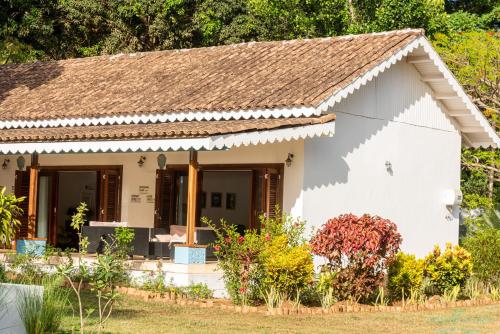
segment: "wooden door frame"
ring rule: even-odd
[[[278,171],[281,180],[279,190],[278,188],[280,201],[279,205],[282,210],[283,203],[284,177],[284,170],[285,166],[284,163],[263,163],[253,164],[249,163],[239,164],[235,163],[229,164],[204,164],[198,163],[198,169],[200,172],[209,171],[251,171],[252,175],[250,187],[251,194],[250,199],[250,204],[249,227],[252,228],[257,228],[256,223],[258,213],[255,210],[256,204],[255,191],[258,191],[255,187],[255,172],[264,172],[269,169],[274,169]],[[177,172],[187,172],[189,164],[173,164],[171,165],[167,165],[165,169]],[[199,222],[201,212],[200,201],[198,201],[198,205],[196,221]],[[174,221],[176,212],[173,212],[174,220],[169,220],[169,226]],[[201,183],[197,193],[200,194],[202,187]],[[174,193],[174,199],[177,195],[177,191],[175,188]],[[175,202],[174,210],[177,210],[177,205]],[[207,198],[207,204],[209,199]]]
[[[51,205],[49,219],[49,234],[48,243],[55,245],[57,242],[57,212],[59,211],[54,212],[54,208],[58,209],[58,204],[59,190],[58,192],[59,181],[58,172],[68,172],[79,171],[83,172],[88,171],[95,171],[97,174],[96,184],[98,187],[99,177],[99,173],[105,170],[110,170],[108,169],[116,170],[120,176],[119,183],[120,190],[118,198],[118,214],[121,218],[122,188],[123,165],[61,165],[63,166],[56,165],[54,166],[39,166],[39,176],[44,175],[53,176],[52,185],[52,194],[50,194],[50,199]],[[100,210],[100,194],[97,188],[96,190],[96,207],[98,204]],[[96,220],[99,216],[99,212],[96,212]],[[38,217],[38,202],[36,210]],[[37,193],[39,192],[39,184],[38,186]]]
[[[39,178],[45,176],[51,177],[50,182],[50,189],[48,203],[49,208],[48,223],[48,228],[47,243],[52,245],[56,245],[57,241],[57,230],[56,226],[57,220],[57,209],[56,211],[58,200],[58,176],[57,171],[50,171],[40,170],[39,174]],[[37,201],[37,206],[36,210],[37,214],[37,217],[39,217],[39,201]],[[40,187],[40,182],[38,182],[38,187],[37,192],[39,195]]]

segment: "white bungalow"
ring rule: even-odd
[[[329,218],[345,213],[380,215],[395,222],[403,237],[403,250],[422,256],[436,244],[457,243],[460,199],[460,153],[462,145],[477,147],[499,147],[500,139],[441,60],[420,30],[405,30],[382,33],[318,39],[251,43],[196,49],[126,54],[26,64],[0,66],[0,150],[3,168],[0,172],[0,184],[20,195],[28,195],[20,238],[45,238],[51,244],[62,247],[75,246],[75,235],[68,223],[76,205],[83,200],[88,203],[94,227],[110,222],[126,222],[127,226],[147,230],[146,244],[160,231],[165,234],[186,225],[186,243],[191,246],[199,243],[200,217],[207,216],[216,221],[221,218],[244,227],[257,227],[259,213],[271,214],[276,203],[291,215],[303,217],[311,226],[320,226]]]

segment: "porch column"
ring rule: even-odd
[[[194,245],[195,237],[196,213],[197,205],[196,200],[197,202],[198,176],[198,170],[197,151],[191,150],[189,156],[188,179],[187,209],[187,245]]]
[[[27,236],[29,240],[35,237],[36,229],[36,223],[37,219],[36,215],[37,207],[38,180],[39,167],[38,160],[38,154],[34,152],[31,156],[30,175],[29,190],[28,213],[28,231]]]

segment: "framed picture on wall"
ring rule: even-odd
[[[226,196],[226,209],[233,210],[237,209],[236,208],[236,193],[227,193]]]
[[[207,208],[206,207],[206,192],[201,192],[200,197],[200,207],[203,209]]]
[[[222,193],[218,192],[212,192],[211,195],[211,207],[216,208],[220,208],[222,205]]]

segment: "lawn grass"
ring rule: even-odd
[[[382,333],[386,334],[397,333],[440,333],[444,334],[453,333],[500,333],[500,305],[481,306],[433,311],[393,313],[365,313],[321,315],[266,316],[258,314],[239,314],[229,311],[216,309],[174,305],[153,301],[144,301],[130,297],[123,297],[115,312],[104,328],[106,333],[268,333],[276,334],[281,333]],[[63,322],[63,330],[68,332],[78,328],[78,319],[71,316],[69,311]],[[87,293],[85,299],[87,303],[92,301]],[[90,317],[89,321],[94,322],[95,318]]]

